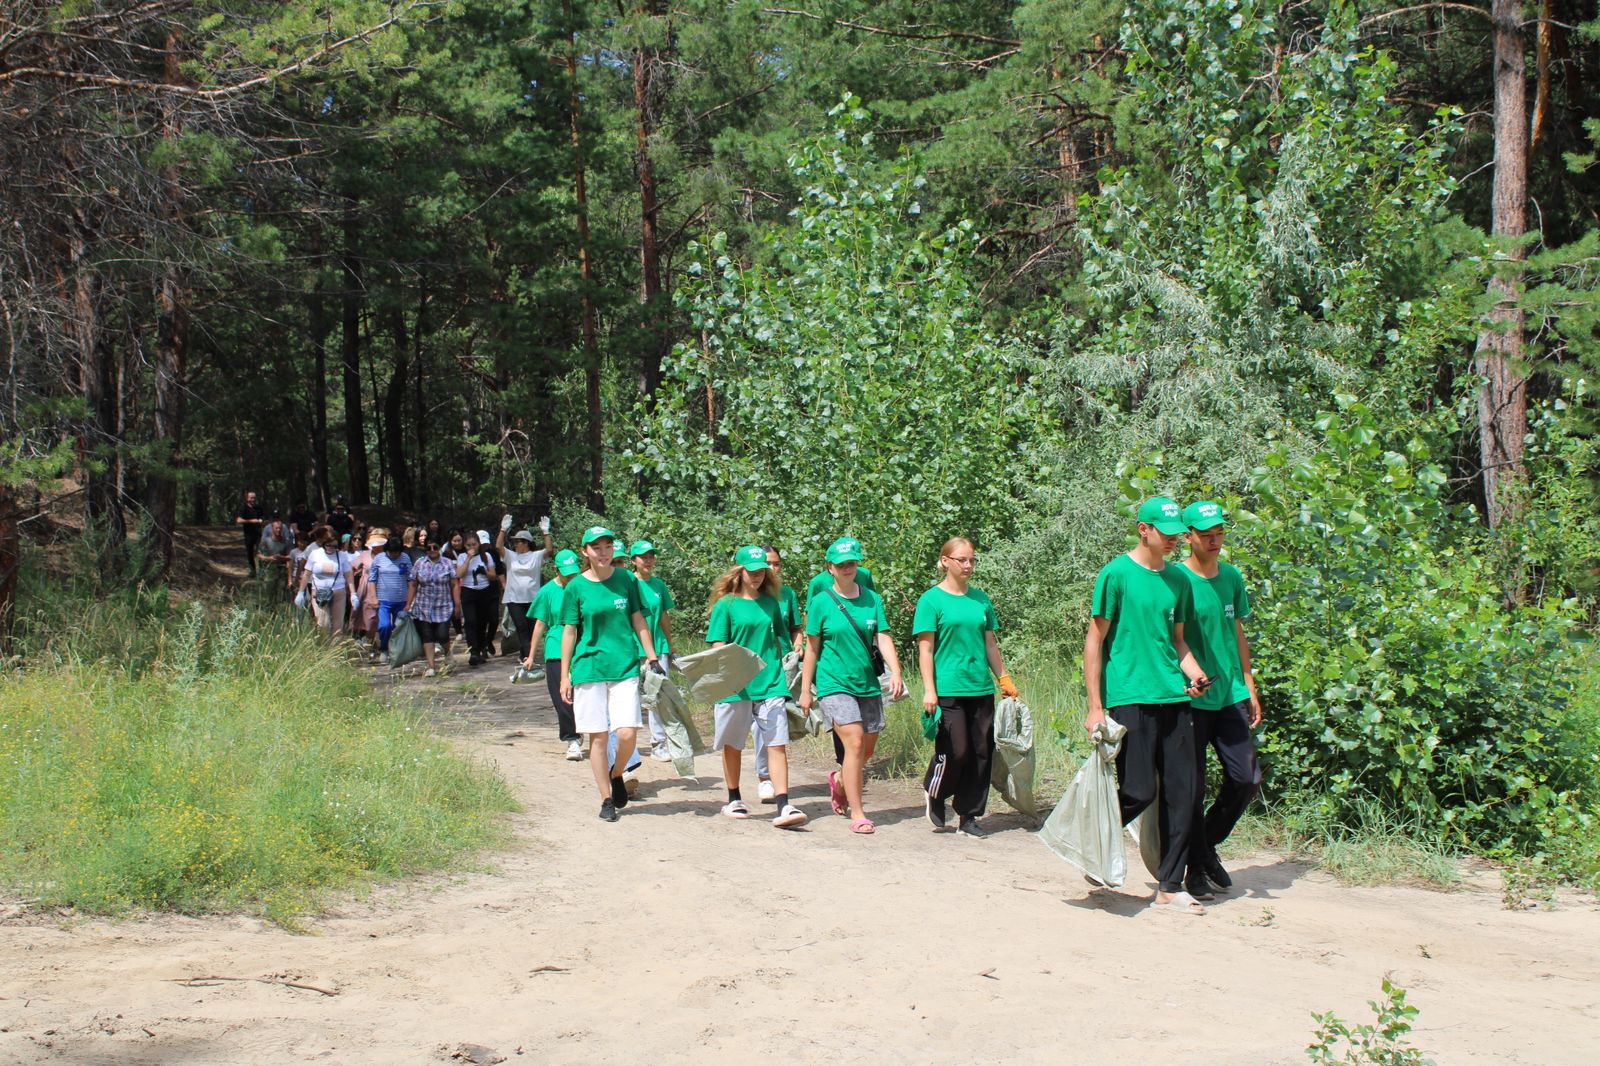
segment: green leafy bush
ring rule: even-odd
[[[1445,476],[1419,440],[1382,432],[1369,409],[1352,397],[1340,396],[1337,409],[1317,420],[1324,446],[1302,461],[1273,454],[1252,481],[1254,515],[1246,515],[1232,554],[1255,588],[1256,613],[1250,625],[1268,717],[1262,745],[1272,794],[1328,805],[1341,820],[1370,798],[1417,820],[1431,832],[1481,851],[1538,851],[1587,828],[1600,788],[1592,753],[1598,738],[1568,712],[1575,671],[1573,610],[1563,602],[1508,607],[1486,538],[1470,514],[1444,500]]]
[[[1406,1041],[1419,1010],[1407,1004],[1405,990],[1384,977],[1382,985],[1384,1001],[1368,1001],[1375,1016],[1375,1023],[1363,1023],[1353,1028],[1332,1012],[1312,1015],[1318,1023],[1315,1041],[1305,1049],[1311,1062],[1331,1066],[1434,1066],[1433,1060]]]

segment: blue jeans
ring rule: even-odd
[[[614,766],[618,749],[618,740],[615,732],[610,732],[608,736],[607,753],[607,766]],[[643,764],[636,745],[630,759],[629,765],[624,768],[624,772],[635,770]]]
[[[378,636],[380,650],[387,652],[391,633],[394,626],[395,617],[405,609],[405,601],[393,602],[380,601],[378,605]]]

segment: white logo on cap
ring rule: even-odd
[[[1176,517],[1179,513],[1179,509],[1177,505],[1172,503],[1162,505],[1162,511],[1165,516],[1172,517]]]

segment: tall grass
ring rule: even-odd
[[[135,590],[93,601],[58,583],[49,597],[32,586],[23,611],[22,667],[0,674],[0,866],[0,885],[41,904],[112,913],[138,907],[189,911],[248,910],[285,922],[314,906],[323,890],[451,864],[500,837],[499,816],[515,806],[506,784],[491,770],[457,754],[410,713],[376,695],[359,673],[288,612],[235,607],[213,620],[198,603],[175,609],[163,590]]]

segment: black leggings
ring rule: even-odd
[[[995,701],[992,693],[986,696],[944,697],[939,698],[940,722],[935,741],[935,751],[924,778],[924,789],[936,800],[954,799],[954,809],[960,817],[980,817],[985,813],[993,762]]]
[[[489,653],[491,627],[497,622],[496,611],[496,590],[492,587],[480,589],[461,589],[461,598],[464,636],[470,654],[486,657]]]
[[[561,698],[562,660],[556,657],[545,661],[547,688],[558,719],[559,736],[561,740],[569,742],[581,739],[576,727],[573,704]]]
[[[1195,834],[1195,812],[1203,795],[1203,782],[1199,775],[1194,718],[1196,714],[1187,702],[1174,704],[1136,704],[1109,708],[1108,715],[1128,729],[1116,762],[1119,801],[1123,826],[1129,824],[1154,801],[1159,782],[1161,794],[1159,817],[1162,858],[1157,874],[1161,892],[1182,892]]]
[[[531,604],[505,601],[502,606],[509,611],[515,630],[515,646],[518,651],[519,661],[526,661],[530,652],[533,621],[527,616]],[[502,641],[502,652],[506,651],[512,642]]]

